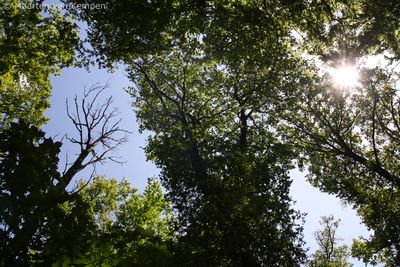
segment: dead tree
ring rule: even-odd
[[[79,172],[89,166],[94,166],[98,163],[102,163],[108,160],[118,163],[122,163],[114,156],[109,154],[120,145],[126,142],[126,134],[129,132],[120,128],[121,118],[117,118],[118,113],[116,109],[111,107],[113,102],[112,96],[106,98],[104,102],[100,103],[100,95],[110,86],[107,84],[103,86],[96,85],[84,90],[83,96],[80,100],[76,94],[73,100],[72,111],[67,99],[66,103],[67,115],[70,118],[79,134],[76,138],[66,137],[70,142],[78,145],[80,149],[75,160],[71,163],[67,163],[64,171],[60,180],[60,185],[65,188],[71,181],[74,176]]]

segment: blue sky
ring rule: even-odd
[[[118,108],[122,119],[121,124],[122,128],[131,131],[127,143],[122,145],[114,154],[120,156],[122,161],[127,161],[122,165],[111,162],[96,166],[96,173],[110,178],[123,179],[130,181],[133,186],[141,190],[146,186],[147,177],[156,177],[159,171],[152,162],[147,161],[143,149],[146,144],[146,138],[149,133],[140,134],[132,106],[132,100],[129,94],[124,91],[131,84],[124,74],[123,69],[118,69],[113,73],[93,68],[89,73],[85,69],[69,68],[63,70],[61,76],[52,76],[51,81],[53,87],[51,101],[51,108],[46,111],[46,115],[50,120],[44,127],[46,134],[60,140],[64,134],[72,135],[76,133],[72,123],[67,117],[65,99],[72,101],[73,96],[82,94],[84,88],[97,83],[103,85],[109,82],[110,86],[103,94],[104,97],[112,96],[114,100],[113,106]],[[338,235],[343,238],[344,243],[351,244],[353,238],[367,234],[365,227],[360,224],[360,220],[350,207],[344,207],[338,198],[320,192],[305,181],[305,174],[293,169],[290,174],[293,180],[291,192],[293,198],[296,202],[295,207],[301,211],[307,213],[304,233],[306,241],[311,253],[316,247],[313,233],[320,228],[318,222],[321,216],[332,215],[342,220]],[[77,147],[65,141],[61,152],[61,165],[65,164],[65,156],[67,152],[70,162],[74,157]],[[87,170],[80,173],[76,178],[87,178],[92,170]],[[364,265],[359,262],[354,261],[355,267]]]

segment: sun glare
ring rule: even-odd
[[[352,66],[341,66],[343,67],[336,68],[332,68],[329,72],[333,80],[335,86],[349,88],[355,87],[358,84],[359,74],[356,67]]]

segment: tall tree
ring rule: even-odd
[[[285,116],[292,124],[294,141],[298,144],[309,167],[309,178],[312,184],[324,191],[335,194],[355,208],[368,228],[375,232],[368,238],[354,243],[353,254],[367,262],[383,261],[387,266],[395,266],[400,264],[399,219],[399,194],[398,152],[399,108],[398,87],[396,83],[398,73],[394,67],[398,63],[399,51],[399,25],[398,20],[399,6],[397,2],[368,0],[362,1],[342,1],[319,1],[311,2],[303,29],[307,35],[306,42],[308,53],[319,55],[323,64],[336,67],[345,64],[359,65],[360,82],[355,88],[335,87],[328,74],[310,81],[299,100],[298,106]],[[364,68],[361,62],[371,55],[379,55],[383,60],[385,56],[389,64],[381,68]]]
[[[78,44],[78,39],[76,26],[70,20],[63,18],[59,12],[54,10],[49,10],[45,16],[41,13],[46,11],[40,9],[40,5],[36,5],[30,0],[0,0],[0,7],[0,113],[1,119],[0,126],[2,127],[15,119],[23,119],[28,122],[39,125],[46,121],[43,112],[49,105],[49,99],[51,91],[51,87],[49,79],[51,74],[57,74],[63,66],[71,65]]]
[[[373,254],[380,253],[386,258],[387,266],[393,266],[398,265],[400,260],[399,223],[400,219],[398,206],[399,202],[399,155],[398,151],[399,141],[398,137],[399,115],[398,111],[399,99],[395,83],[397,75],[377,68],[363,72],[361,84],[358,88],[335,88],[328,80],[315,87],[311,85],[303,91],[303,96],[299,102],[297,108],[287,114],[288,119],[294,127],[293,136],[302,152],[307,164],[309,164],[309,178],[312,184],[318,187],[323,191],[335,194],[355,208],[368,228],[372,229],[374,233],[364,246],[364,260],[368,261]],[[361,258],[362,252],[356,253]]]
[[[350,267],[353,265],[348,262],[348,258],[350,254],[349,248],[345,245],[341,245],[337,244],[342,240],[337,236],[337,230],[339,226],[340,220],[335,220],[334,216],[324,216],[321,218],[320,225],[324,228],[316,232],[315,235],[316,240],[319,247],[316,251],[312,256],[311,260],[308,262],[308,266],[313,267]]]
[[[182,261],[197,266],[298,266],[304,259],[302,248],[301,226],[298,221],[302,216],[290,207],[289,187],[291,182],[288,176],[292,157],[290,146],[282,143],[273,131],[275,114],[279,112],[285,93],[281,88],[294,86],[295,80],[271,80],[270,75],[286,75],[293,58],[283,58],[277,65],[246,69],[247,60],[231,66],[207,59],[200,40],[192,39],[190,43],[182,46],[176,46],[170,51],[136,60],[130,64],[132,80],[136,81],[137,87],[132,89],[141,129],[153,131],[146,149],[148,155],[162,170],[162,182],[178,212],[180,237],[177,249]]]

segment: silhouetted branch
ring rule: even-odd
[[[67,138],[71,143],[79,145],[80,149],[76,159],[66,168],[61,179],[61,183],[66,187],[77,173],[87,167],[99,163],[104,163],[107,159],[117,163],[123,163],[114,156],[108,155],[120,145],[126,142],[126,135],[117,138],[118,133],[130,133],[118,127],[122,119],[116,119],[118,114],[116,109],[111,109],[113,102],[112,96],[106,98],[104,102],[99,101],[100,95],[110,86],[107,84],[103,86],[96,85],[84,90],[82,99],[79,99],[77,95],[73,98],[73,114],[70,110],[70,106],[67,99],[66,104],[68,117],[70,118],[79,134],[77,138]]]

